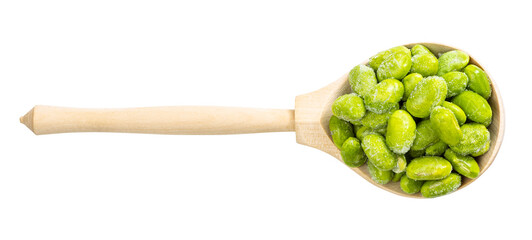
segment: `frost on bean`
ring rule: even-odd
[[[374,129],[364,126],[363,126],[357,130],[356,133],[356,137],[360,140],[361,140],[366,136],[370,134],[376,134],[385,135],[386,131],[386,128]]]
[[[468,123],[461,126],[462,137],[458,144],[450,147],[450,149],[457,153],[461,155],[469,155],[478,154],[486,151],[486,144],[489,150],[490,133],[484,125],[476,123]]]
[[[414,180],[435,180],[442,179],[446,177],[450,174],[452,170],[452,166],[450,162],[445,159],[441,157],[431,156],[427,156],[414,159],[408,164],[406,171],[408,177]]]
[[[380,81],[391,78],[396,79],[401,79],[405,77],[409,72],[411,68],[412,62],[410,50],[407,48],[403,48],[407,50],[401,51],[396,51],[391,54],[386,58],[384,60],[380,65],[377,70],[377,79]]]
[[[469,62],[469,56],[465,53],[461,51],[457,50],[453,50],[442,54],[438,60],[439,62],[439,68],[437,74],[438,76],[442,76],[447,73],[449,72],[462,70]]]
[[[353,91],[353,92],[358,94],[363,97],[364,97],[370,94],[372,90],[376,85],[377,81],[375,73],[372,68],[368,67],[364,65],[358,65],[350,71],[348,76],[348,80]]]
[[[384,137],[378,134],[369,134],[362,139],[362,147],[365,153],[368,158],[369,162],[373,163],[376,167],[384,171],[388,171],[393,169],[397,163],[397,159],[392,151],[386,145]]]
[[[386,184],[392,180],[393,176],[393,172],[389,170],[382,170],[376,167],[372,162],[368,161],[368,167],[369,173],[372,179],[376,182],[383,185]]]
[[[425,118],[429,116],[431,111],[437,106],[440,106],[444,101],[446,97],[447,93],[447,85],[444,79],[440,77],[436,76],[432,76],[423,79],[419,82],[411,93],[406,102],[406,107],[408,111],[412,116],[420,118]]]
[[[364,126],[374,129],[378,129],[385,128],[392,113],[399,109],[399,105],[397,102],[390,110],[384,113],[380,114],[369,111],[366,114],[359,122]]]
[[[410,72],[414,73],[418,73],[425,77],[429,76],[436,75],[439,67],[438,60],[427,48],[421,45],[416,45],[411,49],[412,55],[412,64]]]
[[[404,86],[404,94],[402,100],[405,101],[406,101],[415,87],[423,78],[423,77],[421,74],[417,73],[412,73],[403,78],[402,82]]]
[[[457,190],[461,185],[461,176],[455,173],[451,173],[446,178],[439,180],[426,181],[421,188],[421,195],[427,198],[432,198],[442,196],[448,194]]]
[[[380,114],[387,112],[394,108],[402,98],[404,93],[404,89],[403,84],[399,81],[395,79],[387,79],[377,84],[377,85],[368,96],[365,97],[365,105],[368,110],[375,113]]]
[[[344,142],[349,138],[354,136],[354,132],[353,127],[350,123],[341,119],[340,119],[333,115],[330,119],[329,123],[329,127],[331,134],[332,139],[334,144],[339,148],[341,148]]]
[[[462,136],[462,133],[460,129],[460,126],[453,112],[446,108],[438,106],[431,112],[430,117],[430,121],[435,131],[441,140],[447,144],[452,146],[458,144]]]
[[[348,121],[356,121],[360,119],[364,116],[366,111],[363,100],[355,93],[347,94],[341,96],[335,100],[332,106],[332,113],[339,118]]]
[[[466,73],[453,71],[454,72],[449,72],[447,73],[442,76],[445,81],[446,81],[448,90],[447,94],[447,98],[455,96],[459,94],[465,90],[469,82],[469,77],[465,74]]]

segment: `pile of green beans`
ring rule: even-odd
[[[479,167],[475,159],[488,151],[490,147],[490,134],[487,128],[492,122],[492,110],[487,100],[491,95],[491,87],[490,80],[485,72],[477,66],[469,63],[469,56],[464,52],[455,50],[444,53],[438,58],[429,49],[422,45],[416,45],[410,49],[403,46],[395,47],[379,53],[369,59],[368,64],[355,66],[350,72],[348,78],[352,92],[338,97],[333,104],[329,126],[333,142],[340,150],[343,161],[347,166],[355,168],[363,165],[367,162],[370,175],[375,182],[382,184],[400,181],[401,190],[411,195],[420,192],[426,198],[438,197],[452,192],[459,188],[463,177],[474,179],[479,175]]]

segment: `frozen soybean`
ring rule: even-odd
[[[424,181],[420,180],[414,180],[407,177],[409,176],[405,175],[401,176],[400,185],[401,188],[405,193],[412,194],[418,193],[421,189],[422,185],[423,185]]]
[[[415,87],[423,78],[423,77],[421,74],[417,73],[412,73],[403,78],[402,82],[404,86],[404,94],[402,100],[405,101],[406,101],[411,93]]]
[[[461,126],[462,137],[458,144],[453,146],[449,146],[451,150],[461,155],[470,155],[477,154],[481,152],[485,151],[486,143],[489,147],[490,137],[490,133],[484,125],[475,123],[468,123]]]
[[[406,102],[406,107],[408,111],[412,116],[420,118],[424,118],[429,116],[431,111],[434,107],[439,106],[443,103],[446,97],[447,93],[447,85],[444,79],[440,77],[436,76],[432,76],[423,79],[419,82],[411,93]]]
[[[467,118],[465,113],[459,106],[455,104],[450,102],[444,101],[442,105],[442,107],[444,107],[452,111],[454,114],[459,124],[459,125],[463,125],[466,122]]]
[[[375,73],[372,68],[368,67],[364,65],[358,65],[353,68],[349,73],[348,78],[349,83],[354,93],[356,93],[363,97],[367,96],[376,85],[377,81]]]
[[[448,145],[444,142],[440,140],[440,141],[426,148],[425,153],[426,156],[442,156],[448,147]]]
[[[461,51],[457,50],[453,50],[442,54],[438,60],[439,62],[439,68],[437,74],[438,76],[442,76],[447,73],[449,72],[462,70],[469,62],[469,56],[465,53]]]
[[[360,140],[361,140],[366,136],[370,134],[378,134],[385,135],[386,131],[386,128],[374,129],[364,126],[362,126],[356,133],[356,137]]]
[[[394,53],[399,52],[403,52],[405,53],[410,51],[409,49],[403,46],[399,46],[383,51],[382,51],[373,56],[369,59],[369,66],[376,71],[377,71],[379,66],[381,65],[384,60]]]
[[[410,71],[413,73],[418,73],[425,77],[429,76],[436,75],[439,67],[438,60],[433,54],[429,52],[429,53],[416,54],[412,56],[412,65]]]
[[[338,118],[334,115],[330,117],[329,126],[333,142],[338,148],[341,148],[343,144],[348,138],[353,137],[354,137],[354,133],[353,126],[348,122]]]
[[[429,120],[424,120],[417,124],[416,131],[416,136],[414,140],[412,147],[411,145],[411,150],[416,151],[420,151],[424,152],[425,149],[430,146],[436,143],[440,140],[437,134]]]
[[[477,66],[469,64],[466,68],[465,66],[464,73],[468,76],[469,80],[468,88],[473,91],[480,95],[486,99],[488,99],[491,95],[492,90],[491,88],[490,81],[487,75],[482,69]]]
[[[404,93],[404,89],[403,84],[399,81],[395,79],[386,79],[379,83],[365,99],[366,107],[369,111],[380,114],[387,112],[394,108],[402,98]]]
[[[369,111],[367,111],[365,116],[359,121],[362,125],[370,128],[375,129],[385,128],[388,122],[388,120],[393,113],[394,112],[399,109],[399,105],[397,102],[390,110],[384,113],[380,114]]]
[[[397,161],[397,162],[396,166],[391,170],[395,173],[401,173],[406,171],[407,161],[404,155],[400,154],[398,154],[396,155]]]
[[[445,74],[441,77],[446,81],[448,90],[447,94],[447,98],[455,96],[466,90],[469,80],[468,76],[465,74],[466,73],[453,71],[454,72],[449,72]]]
[[[398,173],[394,173],[392,178],[391,181],[393,182],[397,182],[401,180],[402,176],[404,176],[405,172],[402,172]]]
[[[411,53],[414,57],[414,55],[428,54],[432,54],[432,53],[429,49],[424,46],[420,44],[416,44],[416,45],[412,47],[411,52]]]
[[[364,101],[355,93],[347,94],[341,96],[335,100],[332,106],[332,113],[339,118],[348,121],[356,121],[362,118],[365,114],[366,110],[364,105]]]
[[[368,162],[368,168],[371,178],[376,182],[383,185],[388,183],[393,177],[393,172],[389,170],[382,170],[378,168],[373,164],[369,161]]]
[[[491,124],[492,118],[492,111],[491,107],[487,101],[483,97],[476,93],[471,91],[465,91],[453,98],[452,102],[458,106],[463,110],[469,120],[488,126]]]
[[[347,166],[352,167],[358,167],[362,165],[366,162],[366,158],[364,153],[360,144],[360,141],[354,137],[349,137],[343,144],[341,148],[341,155],[344,162]]]
[[[369,161],[373,163],[376,167],[384,171],[388,171],[393,169],[397,163],[397,159],[393,152],[386,145],[384,137],[378,134],[369,134],[363,138],[362,143],[362,147]]]
[[[459,173],[468,178],[474,179],[474,178],[478,177],[479,173],[479,167],[476,161],[473,157],[460,155],[449,149],[448,148],[444,155],[447,160],[452,164],[454,170]]]
[[[449,175],[452,170],[452,166],[450,162],[445,159],[441,157],[430,156],[427,156],[414,159],[408,164],[406,171],[408,177],[414,180],[437,180],[442,179]]]
[[[416,135],[416,123],[408,112],[403,110],[396,110],[391,116],[388,122],[386,134],[386,142],[388,146],[394,153],[399,154],[405,154],[409,150],[413,143]]]
[[[422,185],[421,189],[421,193],[424,197],[428,198],[432,198],[442,196],[455,191],[460,187],[461,183],[461,175],[454,173],[450,173],[446,178],[439,180],[427,181]]]
[[[458,144],[462,136],[462,132],[461,131],[460,126],[453,112],[446,108],[438,106],[431,112],[430,117],[430,121],[434,129],[441,140],[447,144],[452,146]]]

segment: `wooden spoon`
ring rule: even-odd
[[[329,120],[332,114],[331,105],[338,96],[351,92],[346,73],[338,80],[316,91],[295,97],[295,110],[193,106],[159,107],[120,109],[81,109],[46,106],[36,106],[19,120],[37,135],[44,134],[75,132],[116,132],[193,135],[214,134],[234,134],[268,132],[278,132],[295,131],[297,143],[309,146],[324,151],[341,161],[340,151],[332,142],[328,125]],[[492,123],[488,128],[491,134],[491,143],[490,150],[485,154],[477,158],[480,169],[480,177],[492,163],[501,145],[504,133],[504,111],[499,91],[492,78],[492,86],[493,92],[489,102],[493,111],[493,118]],[[411,195],[404,193],[400,188],[399,183],[377,184],[371,179],[366,165],[353,170],[371,183],[387,191],[403,196],[417,198],[423,197],[418,193]],[[424,45],[437,55],[457,48],[433,43],[418,43]],[[470,184],[473,180],[464,177],[460,189]],[[469,62],[483,68],[472,56]],[[409,48],[414,47],[415,43],[404,45]]]

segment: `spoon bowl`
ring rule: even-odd
[[[321,150],[342,161],[340,151],[335,145],[332,140],[329,128],[329,120],[332,115],[331,107],[334,101],[340,96],[352,92],[347,78],[348,74],[345,74],[337,80],[321,89],[307,94],[297,96],[295,108],[295,121],[296,141],[301,144],[306,145]],[[488,101],[492,109],[493,114],[492,124],[488,127],[491,137],[491,144],[488,152],[476,158],[480,171],[478,177],[474,179],[462,177],[462,184],[458,190],[462,189],[470,184],[483,174],[489,167],[495,159],[503,140],[505,124],[504,115],[504,110],[499,90],[487,71],[470,54],[470,63],[478,66],[486,72],[491,80],[492,94]],[[368,181],[376,186],[392,193],[407,197],[416,198],[423,198],[420,193],[414,194],[406,194],[401,190],[399,182],[391,182],[385,185],[378,184],[372,180],[368,170],[367,163],[359,168],[350,168]],[[425,46],[437,56],[446,52],[460,49],[436,43],[413,43],[403,45],[409,48],[411,48],[417,44],[421,44]],[[366,60],[360,64],[366,65],[369,62]]]
[[[339,149],[333,144],[329,129],[329,120],[332,114],[331,107],[336,98],[352,91],[345,73],[341,78],[319,90],[310,93],[297,96],[295,100],[295,109],[261,109],[226,107],[188,106],[158,107],[118,109],[85,109],[44,106],[36,106],[19,120],[37,135],[45,134],[75,132],[118,132],[189,135],[230,134],[295,131],[297,143],[309,146],[323,151],[342,161]],[[492,108],[493,114],[492,124],[488,128],[491,134],[491,145],[489,151],[483,155],[476,158],[480,168],[479,176],[483,174],[494,160],[501,145],[504,133],[504,111],[499,90],[491,77],[492,95],[488,101]],[[411,195],[404,193],[397,182],[384,185],[377,184],[371,179],[366,165],[351,169],[367,180],[380,188],[402,196],[416,198],[422,197],[419,193]],[[433,43],[420,43],[427,47],[436,55],[456,49],[445,45]],[[463,178],[461,189],[472,183],[474,179]],[[470,56],[470,63],[482,67],[474,58]],[[411,48],[416,44],[406,44],[405,47]]]

